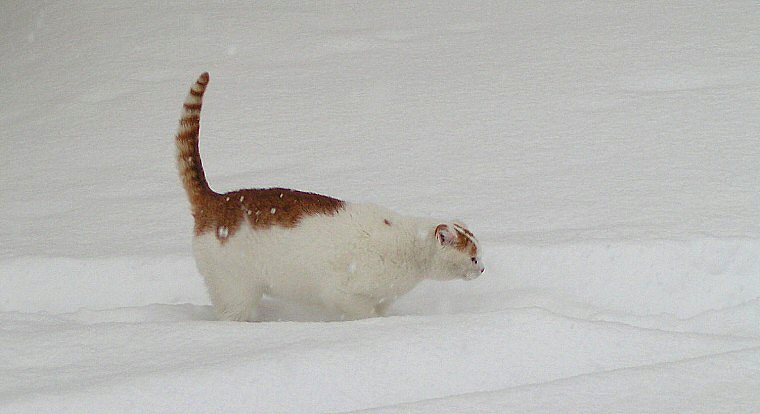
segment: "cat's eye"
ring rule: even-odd
[[[471,257],[471,262],[475,264],[479,263],[478,262],[477,258],[475,257]]]

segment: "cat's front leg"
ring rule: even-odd
[[[370,318],[382,316],[379,312],[376,300],[363,295],[350,295],[343,298],[337,303],[337,307],[340,312],[341,320],[354,320]]]
[[[375,305],[375,312],[377,316],[384,317],[387,315],[387,311],[391,304],[392,304],[392,300],[382,299]]]

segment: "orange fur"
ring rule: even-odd
[[[195,234],[200,235],[209,231],[215,231],[218,239],[223,242],[236,233],[245,217],[254,228],[266,228],[271,226],[294,227],[304,216],[320,214],[333,214],[343,208],[344,201],[317,194],[280,188],[239,190],[221,194],[214,192],[210,187],[205,176],[198,146],[202,101],[209,79],[209,74],[204,72],[192,87],[183,105],[183,113],[175,140],[177,148],[177,162],[180,176],[189,199],[195,223]]]

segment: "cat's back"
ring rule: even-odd
[[[378,251],[392,249],[397,245],[409,243],[418,236],[419,220],[401,215],[391,210],[374,204],[345,202],[313,194],[284,189],[268,189],[264,190],[246,190],[228,193],[223,196],[224,208],[232,209],[226,213],[231,217],[220,219],[204,231],[196,233],[193,244],[197,256],[211,256],[217,260],[239,261],[236,256],[246,257],[246,261],[288,260],[296,264],[314,265],[320,261],[333,261],[338,257],[370,250]]]

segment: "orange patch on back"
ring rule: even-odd
[[[281,188],[271,188],[269,189],[247,189],[235,191],[201,200],[193,206],[195,222],[195,234],[199,235],[209,231],[216,231],[217,238],[222,242],[233,236],[240,227],[243,220],[246,216],[253,229],[264,229],[274,226],[279,226],[289,228],[295,227],[303,217],[320,214],[333,215],[343,208],[345,204],[343,201],[322,195]]]

